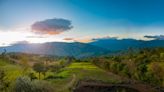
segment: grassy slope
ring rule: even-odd
[[[65,77],[62,79],[56,79],[50,80],[54,85],[56,89],[57,87],[57,91],[65,92],[69,92],[69,88],[70,89],[75,85],[78,80],[93,80],[102,81],[108,83],[116,83],[120,81],[120,80],[115,77],[111,76],[109,76],[109,74],[103,70],[88,62],[81,62],[77,63],[73,63],[65,68],[60,72],[55,75]]]
[[[57,92],[70,92],[70,89],[72,89],[78,81],[79,80],[93,80],[102,81],[108,83],[116,83],[120,81],[120,80],[115,77],[108,74],[108,73],[101,69],[89,62],[73,62],[68,66],[64,68],[58,73],[54,74],[53,72],[48,72],[47,71],[46,76],[53,75],[63,77],[61,78],[49,79],[48,81],[52,83]],[[15,64],[12,64],[0,59],[0,69],[1,69],[5,70],[6,74],[5,80],[9,81],[9,82],[13,81],[20,76],[27,75],[27,72],[34,72],[36,76],[38,76],[38,73],[35,72],[30,68],[24,73],[23,72],[23,67],[19,65]],[[41,79],[43,79],[43,74],[42,77]]]
[[[4,70],[6,75],[5,80],[9,81],[9,82],[14,80],[18,77],[21,76],[23,71],[22,70],[20,66],[19,65],[11,64],[4,60],[0,59],[0,69],[3,69]]]

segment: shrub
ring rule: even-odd
[[[48,83],[44,81],[36,80],[32,81],[27,77],[21,77],[17,78],[17,79],[13,85],[13,89],[12,87],[11,92],[54,92],[54,88]]]

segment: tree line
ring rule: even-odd
[[[136,50],[130,49],[127,51],[117,55],[105,56],[92,58],[91,61],[96,65],[108,71],[118,74],[122,76],[125,76],[132,79],[138,80],[154,85],[156,85],[164,87],[164,48],[143,48],[145,49]]]

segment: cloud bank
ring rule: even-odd
[[[54,35],[59,34],[63,32],[67,31],[73,28],[72,24],[71,26],[71,21],[70,20],[59,18],[61,19],[55,18],[53,19],[49,19],[42,21],[35,22],[32,26],[31,24],[31,27],[32,31],[38,34],[43,34]]]
[[[106,36],[100,36],[102,37],[98,37],[92,38],[93,37],[80,38],[65,38],[62,40],[69,41],[78,42],[87,43],[96,41],[101,40],[110,40],[108,39],[113,40],[111,39],[115,40],[119,38],[118,37],[114,37]]]
[[[105,37],[93,38],[92,37],[92,41],[103,40],[113,39],[117,39],[119,37],[115,37],[105,36]]]
[[[158,40],[164,40],[164,35],[157,35],[153,36],[147,35],[143,37],[148,38],[150,38]]]

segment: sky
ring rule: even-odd
[[[76,41],[83,42],[89,42],[96,38],[110,38],[117,37],[118,39],[122,39],[131,38],[139,40],[146,40],[158,37],[163,39],[164,35],[164,0],[0,0],[0,46],[6,46],[14,43],[26,41],[32,43],[39,43],[59,41],[64,42],[72,42]]]

